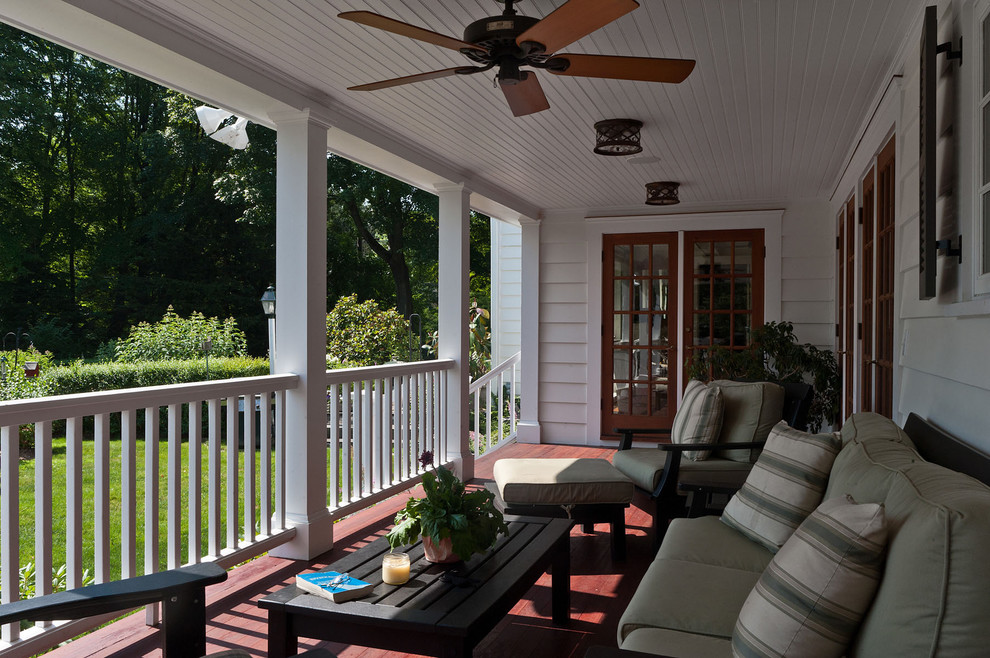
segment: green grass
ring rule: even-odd
[[[65,562],[66,504],[66,442],[64,438],[54,438],[53,443],[52,476],[52,518],[53,564],[55,569]],[[19,551],[21,566],[35,560],[35,542],[34,459],[21,460],[19,469],[20,523]],[[94,501],[95,441],[82,441],[82,461],[83,491],[82,495],[83,565],[93,573],[94,561],[95,505]],[[121,441],[110,441],[110,579],[121,578]],[[167,562],[167,485],[168,441],[163,439],[159,444],[159,484],[158,507],[159,533],[158,570],[165,569]],[[144,559],[144,504],[145,482],[144,471],[145,441],[137,440],[136,445],[137,506],[136,511],[136,558],[138,574],[143,573]],[[182,478],[181,491],[182,524],[181,529],[181,562],[188,562],[188,443],[181,443]],[[208,463],[208,443],[203,442],[201,456],[203,487],[201,494],[202,514],[201,547],[204,554],[208,547],[208,504],[206,483]],[[227,450],[225,443],[221,448],[221,543],[225,544]],[[239,450],[238,469],[238,535],[243,537],[243,456]],[[255,505],[257,510],[260,500],[260,450],[255,450]]]

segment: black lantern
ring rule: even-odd
[[[596,145],[593,152],[600,155],[615,156],[631,155],[642,152],[640,129],[643,125],[641,121],[633,119],[610,119],[596,122],[594,126],[596,131]]]

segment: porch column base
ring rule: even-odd
[[[280,545],[268,553],[272,556],[282,558],[300,560],[310,560],[332,549],[333,545],[333,521],[328,509],[324,509],[308,518],[292,518],[287,516],[286,523],[287,527],[295,528],[297,534],[291,541]]]
[[[517,425],[517,435],[516,439],[518,443],[529,444],[541,444],[541,428],[539,422],[535,421],[520,421]]]

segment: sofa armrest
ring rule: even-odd
[[[585,658],[674,658],[670,656],[622,649],[608,646],[597,645],[589,648],[585,655]]]
[[[667,428],[617,428],[616,431],[621,436],[618,450],[627,450],[631,448],[634,435],[665,435],[670,436],[671,430]]]

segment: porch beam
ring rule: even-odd
[[[469,344],[467,318],[469,299],[469,257],[470,193],[463,184],[443,184],[435,188],[439,198],[438,323],[438,358],[454,360],[454,366],[447,372],[447,400],[444,422],[446,433],[447,458],[453,460],[459,476],[465,481],[474,478],[474,457],[470,451],[468,418],[469,358]]]
[[[328,122],[308,110],[271,116],[277,127],[276,202],[276,288],[277,292],[275,354],[277,372],[290,372],[299,375],[299,385],[285,394],[285,473],[285,503],[286,525],[296,530],[295,538],[271,551],[272,556],[294,559],[310,559],[330,549],[333,543],[332,522],[326,503],[326,339],[327,143]]]
[[[539,323],[540,307],[540,220],[520,218],[521,236],[521,258],[520,363],[521,400],[520,417],[517,428],[517,440],[521,443],[539,444],[541,440],[539,417],[539,365],[540,327]]]

